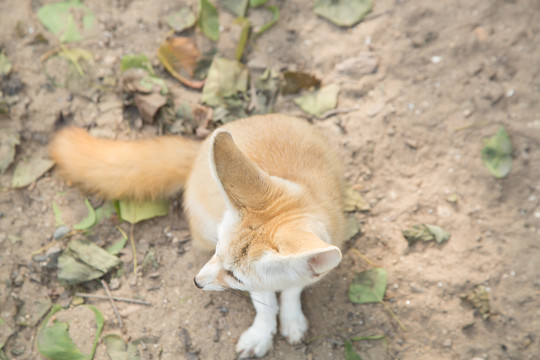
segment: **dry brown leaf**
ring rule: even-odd
[[[160,93],[142,94],[136,93],[134,98],[135,104],[140,114],[143,121],[147,123],[153,123],[156,114],[158,110],[166,104],[167,98],[159,94]]]
[[[161,46],[158,51],[158,57],[160,61],[170,74],[187,86],[198,89],[202,88],[204,81],[202,81],[191,79],[193,77],[198,61],[201,56],[201,53],[195,44],[191,39],[183,37],[168,38]]]

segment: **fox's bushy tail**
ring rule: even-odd
[[[49,147],[50,156],[56,162],[59,173],[66,180],[86,191],[92,193],[96,193],[108,199],[124,199],[143,200],[168,197],[178,192],[185,184],[200,146],[198,142],[177,136],[166,136],[150,139],[131,141],[100,139],[92,137],[84,129],[69,127],[61,130],[56,133]]]

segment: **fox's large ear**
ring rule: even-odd
[[[314,277],[319,277],[317,276],[323,275],[335,268],[340,262],[342,258],[341,252],[339,248],[335,246],[329,246],[325,248],[317,250],[315,254],[310,254],[307,259],[308,266]]]
[[[249,208],[257,209],[263,206],[266,196],[270,192],[271,183],[269,176],[257,167],[257,165],[247,158],[235,144],[231,135],[228,131],[221,129],[217,129],[212,136],[210,148],[210,164],[214,178],[221,186],[231,205],[238,210],[248,207]]]
[[[323,241],[317,236],[310,232],[301,232],[299,236],[295,236],[295,241],[286,243],[282,250],[282,255],[295,259],[294,263],[298,268],[299,273],[303,273],[302,269],[307,270],[309,276],[316,278],[326,274],[333,269],[340,263],[342,256],[340,249]],[[292,244],[291,248],[287,249],[290,245]]]
[[[311,277],[317,278],[327,273],[336,267],[340,263],[342,256],[340,249],[338,247],[331,245],[327,245],[326,247],[315,249],[296,256],[300,266],[307,268]]]

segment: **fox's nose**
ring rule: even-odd
[[[195,286],[199,289],[201,289],[204,287],[202,286],[197,282],[196,277],[195,277],[193,281]]]

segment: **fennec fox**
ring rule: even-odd
[[[273,336],[276,332],[278,311],[280,333],[292,344],[300,343],[307,330],[307,322],[301,308],[300,296],[303,288],[317,281],[338,265],[342,256],[339,248],[344,238],[344,218],[342,206],[342,173],[339,159],[319,132],[305,121],[296,118],[277,115],[266,115],[253,117],[226,124],[201,143],[178,137],[167,137],[129,142],[93,138],[82,129],[66,128],[56,134],[50,146],[50,153],[64,178],[84,189],[111,199],[123,198],[142,199],[167,197],[184,188],[184,205],[194,240],[215,246],[215,253],[194,279],[195,286],[204,290],[232,289],[250,292],[256,315],[252,325],[240,336],[236,349],[240,357],[263,356],[272,348]],[[281,292],[279,304],[275,292]]]

